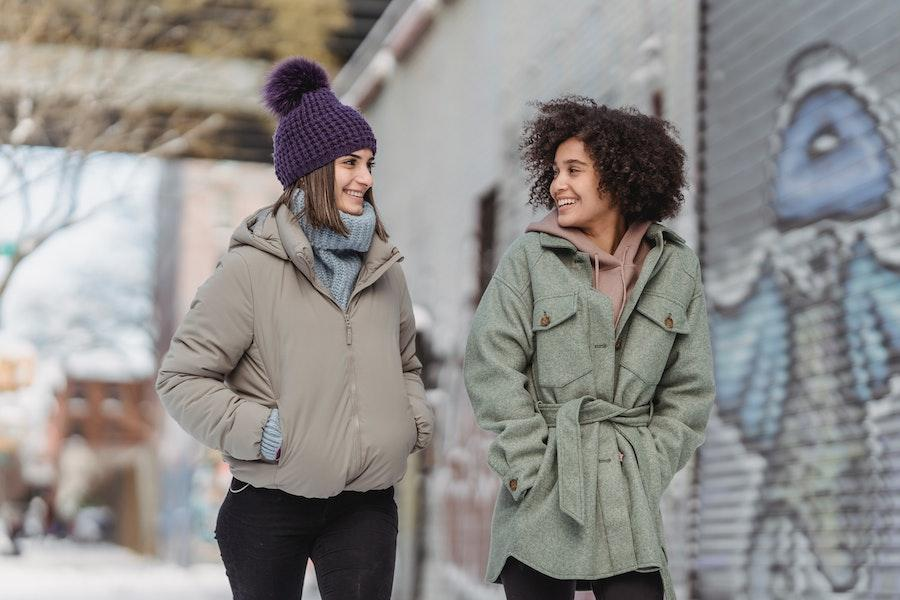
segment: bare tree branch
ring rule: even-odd
[[[87,210],[83,191],[89,160],[100,152],[125,152],[138,158],[217,157],[219,133],[227,126],[244,131],[247,123],[260,123],[264,136],[263,148],[268,155],[269,121],[259,105],[257,75],[274,59],[299,53],[334,67],[338,66],[326,48],[327,35],[347,23],[342,3],[331,0],[259,0],[252,4],[222,7],[218,0],[0,0],[0,155],[7,163],[0,171],[0,203],[19,219],[0,235],[13,235],[13,240],[0,239],[5,256],[0,255],[0,302],[18,268],[52,237],[90,219],[131,193],[129,187]],[[45,197],[48,181],[56,185],[51,198]],[[241,93],[217,94],[218,89],[230,90],[226,82]],[[56,155],[37,146],[60,148]],[[246,68],[249,59],[256,59],[252,70]],[[209,72],[224,74],[217,81]]]
[[[125,194],[119,194],[96,205],[84,213],[70,215],[64,220],[38,234],[26,237],[19,241],[6,271],[0,278],[0,297],[1,299],[17,266],[26,258],[51,238],[61,232],[87,220],[111,206],[121,201]]]

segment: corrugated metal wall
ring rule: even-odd
[[[900,530],[898,524],[900,469],[900,202],[897,191],[897,111],[900,106],[900,2],[801,1],[789,2],[706,1],[701,12],[700,104],[701,236],[716,360],[718,405],[698,461],[693,596],[703,598],[900,598]]]

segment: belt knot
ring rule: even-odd
[[[555,426],[560,509],[580,525],[584,526],[585,510],[584,458],[582,453],[580,425],[608,421],[618,425],[633,427],[647,426],[650,422],[653,410],[652,403],[628,409],[604,400],[590,396],[584,396],[561,404],[539,404],[539,410],[550,428]]]

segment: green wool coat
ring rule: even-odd
[[[565,239],[541,232],[528,232],[516,240],[504,255],[476,311],[465,354],[465,383],[479,426],[497,434],[489,449],[488,462],[503,482],[494,511],[487,581],[496,582],[509,556],[557,579],[593,580],[631,571],[660,571],[668,599],[675,598],[668,570],[659,500],[674,474],[684,466],[702,441],[715,394],[708,323],[698,258],[677,234],[660,224],[652,224],[645,235],[652,245],[616,328],[610,298],[592,288],[591,259]]]

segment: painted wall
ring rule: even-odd
[[[708,2],[704,14],[701,132],[703,193],[700,212],[706,287],[711,309],[718,391],[718,408],[699,458],[694,565],[696,598],[897,598],[900,592],[896,487],[900,476],[900,205],[897,193],[897,113],[900,97],[900,3],[814,1],[772,2]]]

